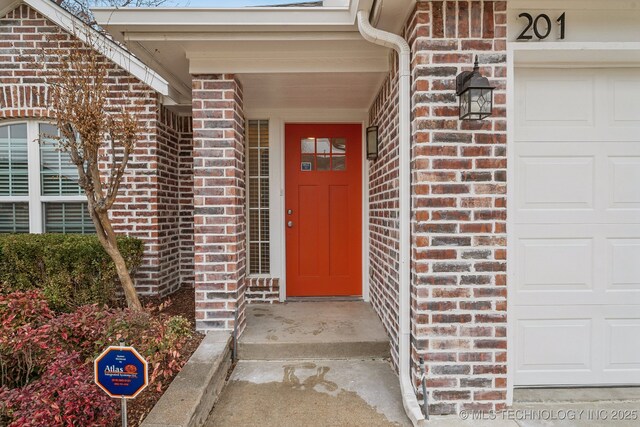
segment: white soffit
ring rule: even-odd
[[[261,73],[358,72],[388,72],[388,50],[371,44],[362,39],[350,40],[321,40],[259,41],[189,42],[183,43],[190,66],[189,70],[191,74],[205,74],[214,70],[218,73]]]
[[[179,97],[178,93],[170,87],[167,81],[130,53],[96,31],[89,27],[80,20],[50,0],[26,0],[14,1],[0,0],[0,10],[3,15],[23,3],[33,8],[66,31],[74,35],[84,42],[92,41],[93,47],[99,52],[162,95],[175,99]]]
[[[291,73],[263,74],[240,74],[239,78],[243,86],[243,92],[246,108],[253,109],[302,109],[307,108],[320,109],[338,109],[367,111],[386,74],[369,72],[365,73],[305,73],[295,74]]]

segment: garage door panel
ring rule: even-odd
[[[559,317],[556,312],[551,312],[543,307],[523,307],[516,327],[518,344],[515,364],[520,385],[534,385],[543,384],[552,377],[561,384],[575,384],[581,381],[594,381],[598,375],[593,368],[592,350],[596,336],[592,319],[568,306]]]
[[[518,160],[519,175],[520,179],[518,183],[518,209],[593,209],[594,204],[595,172],[595,161],[593,157],[562,156],[530,157],[521,156]]]
[[[631,369],[640,371],[640,316],[633,318],[606,318],[604,324],[605,334],[604,341],[607,345],[604,347],[605,355],[605,363],[604,367],[605,371],[627,370]]]
[[[633,214],[629,220],[637,222],[640,214],[640,156],[631,156],[627,157],[608,157],[609,180],[608,181],[608,201],[607,205],[609,211],[624,210],[626,214]],[[610,212],[611,216],[619,212]],[[632,209],[632,212],[627,211]]]
[[[565,141],[573,141],[588,140],[596,128],[597,106],[595,97],[596,87],[595,74],[584,70],[558,73],[541,70],[534,72],[530,70],[518,70],[518,74],[523,77],[516,81],[516,140],[521,141],[543,141],[551,137],[548,129],[554,129],[553,138]]]
[[[640,384],[640,69],[544,69],[516,70],[515,138],[511,147],[512,187],[515,200],[512,204],[509,233],[511,258],[516,263],[510,268],[511,294],[515,316],[515,384],[520,385],[577,385]]]
[[[640,106],[639,102],[640,90],[640,72],[622,73],[617,72],[612,75],[608,78],[608,84],[610,96],[610,101],[612,104],[609,126],[613,127],[640,127]]]
[[[613,238],[607,240],[606,244],[607,248],[607,290],[617,292],[634,292],[640,294],[640,238],[633,238],[617,239]]]
[[[518,291],[565,291],[569,290],[592,291],[593,277],[592,265],[594,256],[592,239],[583,239],[567,238],[563,239],[551,238],[524,238],[519,240],[519,251],[518,267],[519,274]]]

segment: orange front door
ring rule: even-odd
[[[289,124],[285,126],[286,156],[285,183],[286,261],[287,296],[361,296],[362,283],[361,254],[362,196],[361,192],[362,138],[361,126],[357,124]]]

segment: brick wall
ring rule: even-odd
[[[506,64],[506,1],[420,1],[406,31],[413,53],[413,102],[412,121],[413,142],[412,165],[413,242],[412,259],[413,361],[415,367],[420,356],[426,359],[433,414],[451,414],[463,409],[502,409],[506,398],[506,116],[505,110]],[[458,121],[458,102],[455,92],[455,76],[462,71],[470,70],[477,54],[481,71],[495,87],[494,117],[481,121]]]
[[[189,170],[178,172],[179,145],[190,146],[190,129],[180,123],[190,119],[175,117],[160,105],[158,94],[124,70],[105,59],[108,67],[108,82],[110,86],[109,105],[134,105],[142,110],[139,117],[143,131],[134,151],[117,200],[111,212],[115,230],[142,239],[145,244],[145,253],[142,265],[134,279],[140,294],[170,293],[179,287],[181,278],[179,249],[181,239],[189,240],[189,228],[184,233],[179,231],[175,214],[181,179],[188,183]],[[55,77],[57,60],[50,52],[73,46],[74,38],[27,5],[21,5],[0,19],[0,120],[48,118],[48,80]],[[49,51],[45,65],[36,65],[41,59],[41,53]]]
[[[196,325],[198,330],[230,330],[234,328],[235,313],[238,312],[238,328],[241,333],[245,323],[246,255],[245,176],[245,153],[242,87],[233,75],[195,75],[192,81],[193,116],[194,210],[196,312]]]
[[[261,303],[266,303],[271,304],[279,302],[279,279],[270,277],[263,278],[253,277],[247,277],[247,284],[246,299],[248,304]]]
[[[387,332],[390,336],[392,361],[397,367],[398,357],[398,332],[399,252],[399,219],[398,215],[399,199],[398,167],[399,163],[398,136],[398,85],[397,54],[392,54],[390,60],[392,68],[369,112],[369,123],[379,126],[379,158],[369,164],[369,221],[368,228],[370,245],[369,252],[370,275],[369,279],[371,304],[382,321]]]
[[[178,123],[179,157],[178,167],[179,171],[180,198],[179,202],[180,206],[178,214],[180,218],[179,222],[180,244],[180,281],[183,286],[194,286],[194,192],[193,151],[193,141],[192,120],[191,116],[181,116]]]

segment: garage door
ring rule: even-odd
[[[512,273],[515,321],[515,385],[563,385],[640,384],[640,68],[603,69],[530,69],[516,70],[515,117],[516,126],[511,169],[513,202],[510,240],[515,264]]]

